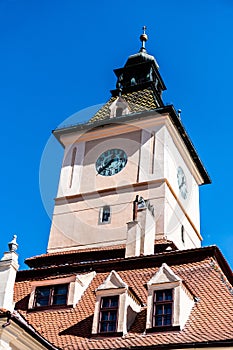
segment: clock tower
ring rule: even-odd
[[[55,205],[48,247],[48,253],[72,250],[124,248],[126,257],[153,254],[156,242],[169,242],[178,249],[200,247],[201,243],[199,207],[199,186],[210,183],[210,179],[194,147],[183,126],[179,115],[172,105],[165,106],[162,99],[162,93],[166,88],[159,71],[159,67],[154,57],[147,53],[146,46],[147,36],[144,29],[140,38],[142,45],[140,51],[128,58],[123,68],[114,70],[117,78],[116,89],[112,90],[110,99],[87,123],[54,130],[54,135],[64,148],[64,157],[60,175],[60,180]]]

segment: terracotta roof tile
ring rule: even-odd
[[[109,272],[101,272],[96,275],[75,308],[68,308],[64,309],[28,312],[27,306],[31,289],[31,281],[17,282],[15,288],[15,295],[16,307],[24,316],[27,320],[41,335],[60,348],[71,349],[118,349],[133,346],[137,347],[147,346],[224,340],[233,338],[233,332],[232,328],[233,318],[233,298],[231,286],[228,281],[223,279],[223,273],[217,262],[210,257],[200,261],[170,265],[171,269],[184,281],[193,294],[198,300],[192,310],[188,321],[182,331],[169,331],[144,334],[146,317],[146,307],[143,307],[127,335],[123,337],[118,336],[101,338],[96,336],[91,336],[92,323],[96,297],[95,292],[96,288],[108,277]],[[153,275],[158,271],[158,267],[146,267],[132,270],[134,271],[122,269],[117,271],[124,282],[128,284],[143,302],[146,304],[147,300],[147,295],[146,284]]]

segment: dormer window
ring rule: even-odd
[[[147,284],[148,291],[147,306],[147,321],[146,328],[153,331],[160,330],[165,330],[169,327],[176,329],[182,330],[189,317],[194,304],[194,297],[190,291],[178,275],[177,276],[167,264],[164,262],[158,271],[150,280]]]
[[[96,301],[94,314],[92,328],[92,334],[101,334],[108,333],[109,335],[117,333],[120,334],[126,334],[130,328],[141,309],[141,302],[136,294],[121,278],[116,271],[112,270],[106,279],[96,290]]]
[[[36,308],[50,306],[65,305],[67,304],[68,284],[65,284],[61,285],[45,286],[37,287],[35,293],[34,307]]]
[[[172,289],[168,289],[166,290],[159,290],[155,291],[154,296],[154,302],[153,323],[153,327],[170,326],[172,325],[172,320],[173,300],[173,291]]]
[[[116,332],[117,328],[117,321],[118,305],[119,297],[117,296],[111,296],[109,297],[103,297],[101,300],[100,314],[99,323],[99,332],[101,333]]]
[[[93,271],[91,272],[74,275],[67,277],[56,278],[49,280],[32,281],[31,291],[28,304],[28,310],[35,311],[44,309],[64,307],[75,307],[76,305],[82,297],[83,294],[91,282],[94,277],[96,273]]]

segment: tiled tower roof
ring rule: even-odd
[[[142,90],[134,91],[123,94],[122,95],[122,96],[127,103],[129,107],[130,113],[132,113],[149,110],[155,109],[159,106],[155,99],[153,91],[150,87],[147,87]],[[108,119],[110,116],[110,110],[109,108],[111,105],[117,98],[116,96],[112,96],[104,106],[91,118],[89,122],[94,122],[100,120]]]

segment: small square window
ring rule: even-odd
[[[172,289],[169,289],[165,290],[161,290],[155,291],[154,297],[153,318],[153,326],[155,327],[170,326],[172,325],[173,303],[173,291]]]
[[[119,299],[118,296],[113,296],[111,297],[104,297],[101,299],[101,303],[99,321],[99,332],[101,333],[116,332],[117,330],[117,323],[118,303]]]
[[[62,285],[44,286],[38,287],[36,288],[34,304],[34,307],[37,308],[49,306],[61,305],[65,305],[67,304],[68,284],[64,284]]]
[[[110,223],[111,215],[110,206],[105,206],[100,209],[99,218],[99,223],[103,224]]]

